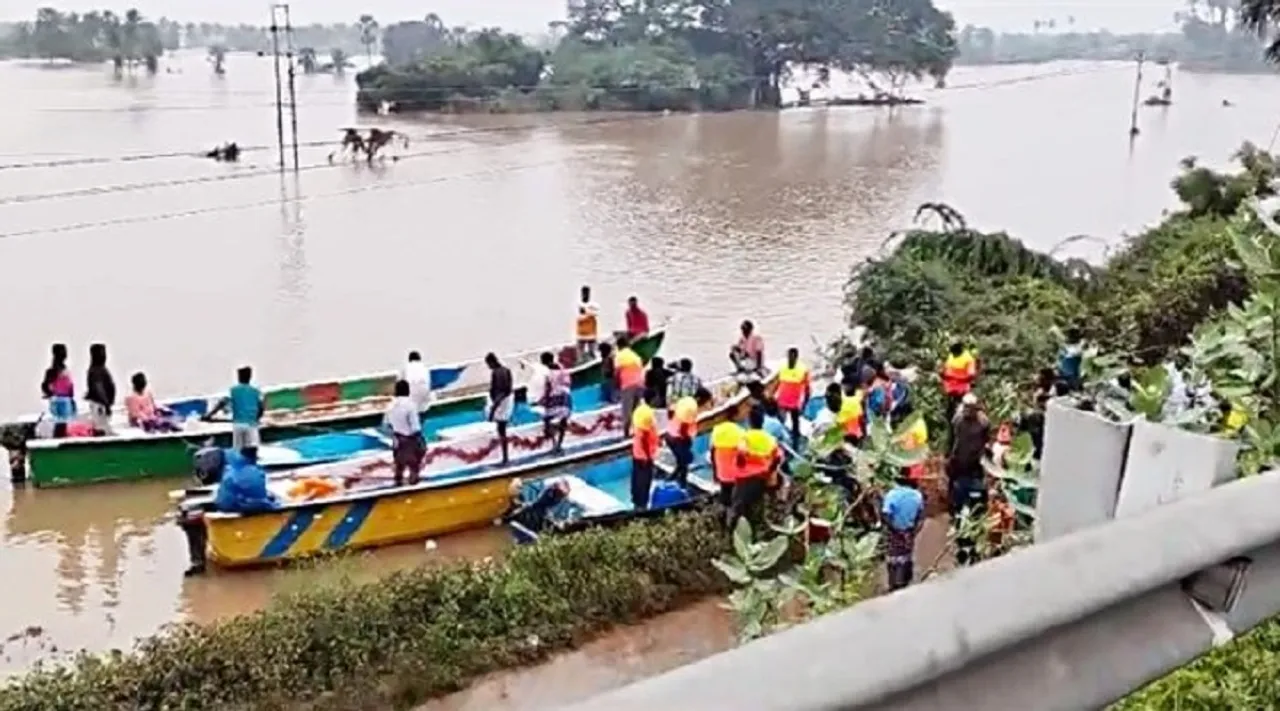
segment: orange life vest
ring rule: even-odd
[[[644,383],[644,361],[628,346],[620,350],[615,357],[615,369],[619,387],[623,390],[636,387],[642,387]]]
[[[928,437],[928,430],[923,418],[917,420],[916,424],[903,435],[902,446],[907,452],[912,453],[927,447]],[[926,471],[925,462],[921,462],[907,467],[909,477],[916,482],[923,480]]]
[[[743,466],[740,474],[741,478],[760,478],[772,475],[780,456],[780,449],[776,438],[761,429],[751,429],[746,431],[743,441]]]
[[[738,458],[744,445],[745,431],[737,424],[733,422],[723,422],[714,427],[711,434],[711,454],[715,479],[721,483],[733,483],[739,476]]]
[[[677,400],[672,410],[668,425],[668,434],[674,438],[688,440],[692,440],[697,431],[698,405],[694,397],[685,396]]]
[[[596,315],[585,303],[579,306],[579,312],[576,323],[576,335],[579,340],[595,340],[598,336],[598,320]]]
[[[634,411],[632,417],[632,455],[635,460],[654,462],[659,446],[659,440],[656,416],[654,410],[647,403],[641,402]]]
[[[797,362],[794,367],[786,366],[779,371],[777,388],[775,397],[779,408],[790,410],[798,410],[803,407],[805,398],[810,389],[810,374],[807,368],[802,364]]]
[[[943,390],[946,395],[961,396],[970,392],[977,373],[977,367],[976,360],[970,351],[966,350],[960,356],[948,355],[944,363],[941,374]]]

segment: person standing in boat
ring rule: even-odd
[[[757,376],[763,374],[764,369],[765,347],[763,339],[755,330],[753,322],[745,319],[740,326],[741,337],[731,349],[730,356],[731,360],[740,374]]]
[[[807,367],[799,359],[799,349],[792,347],[787,350],[787,364],[779,371],[776,395],[776,403],[782,417],[790,421],[791,433],[789,439],[793,447],[798,449],[801,437],[800,426],[803,411],[811,397],[811,375]]]
[[[670,401],[667,396],[671,373],[668,369],[664,360],[659,356],[654,356],[650,361],[645,374],[644,385],[646,389],[653,391],[655,398],[653,404],[658,418],[660,431],[665,430],[670,413],[668,409]]]
[[[711,392],[701,387],[694,396],[684,396],[675,401],[667,429],[667,444],[672,453],[674,460],[672,479],[682,487],[686,486],[689,469],[693,460],[693,444],[698,431],[698,418],[700,410],[708,405],[712,399]]]
[[[591,287],[583,285],[581,289],[581,296],[577,314],[576,327],[577,344],[581,363],[596,355],[598,344],[598,307],[591,299]]]
[[[778,473],[782,460],[782,454],[778,441],[764,430],[765,413],[762,407],[752,407],[748,419],[749,426],[745,433],[738,461],[739,469],[732,494],[732,506],[730,518],[730,529],[735,525],[738,518],[745,517],[755,527],[761,522],[763,502],[767,491],[778,484]]]
[[[411,386],[407,381],[399,380],[394,385],[395,396],[384,417],[384,423],[390,429],[393,440],[393,472],[396,486],[404,485],[404,473],[408,472],[410,485],[419,483],[425,450],[418,405],[411,395]]]
[[[220,401],[205,418],[209,420],[229,407],[232,421],[232,448],[238,450],[257,447],[261,444],[260,431],[261,418],[265,410],[262,393],[252,384],[252,367],[244,366],[237,369],[237,384],[231,387],[228,396]]]
[[[76,412],[74,389],[74,382],[67,365],[68,352],[65,344],[57,343],[51,346],[51,364],[44,374],[41,386],[42,396],[48,400],[48,413],[54,425],[53,437],[65,436],[66,424],[75,418]]]
[[[640,307],[636,295],[628,298],[628,307],[625,313],[626,334],[633,341],[648,334],[650,330],[649,318],[646,312]]]
[[[430,403],[431,397],[430,374],[419,352],[415,350],[409,353],[407,362],[401,373],[401,379],[409,384],[412,398],[418,408],[419,412],[426,410]]]
[[[608,342],[599,344],[599,353],[601,361],[601,380],[600,391],[602,403],[607,404],[617,403],[619,398],[616,374],[616,364],[613,346]]]
[[[620,395],[621,413],[624,436],[630,436],[632,416],[643,397],[645,384],[644,362],[631,347],[631,341],[628,336],[622,335],[617,338],[619,350],[614,360],[617,384]]]
[[[551,454],[559,454],[562,450],[572,406],[571,391],[571,377],[569,371],[558,364],[551,352],[543,352],[540,357],[541,363],[546,372],[541,394],[538,403],[543,409],[544,433],[552,441]]]
[[[648,510],[656,459],[660,445],[659,432],[656,415],[653,405],[654,393],[647,389],[642,392],[642,398],[633,411],[630,424],[633,466],[630,486],[633,508],[638,511]]]
[[[486,418],[495,425],[502,453],[502,464],[507,464],[509,460],[508,425],[513,413],[515,400],[512,374],[509,368],[503,365],[494,353],[490,352],[485,356],[485,361],[491,372]]]
[[[670,380],[670,399],[673,403],[683,397],[693,397],[703,386],[703,382],[693,371],[693,361],[688,358],[681,358]]]
[[[111,417],[117,394],[114,379],[107,366],[107,352],[104,344],[97,343],[90,346],[90,363],[86,376],[86,392],[85,399],[88,404],[90,420],[96,434],[103,435],[112,434]]]

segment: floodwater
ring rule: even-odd
[[[432,360],[451,360],[567,339],[579,284],[591,284],[609,316],[636,293],[656,317],[676,317],[668,354],[691,355],[708,374],[719,370],[739,320],[756,319],[772,351],[827,339],[841,327],[841,292],[850,266],[876,251],[890,230],[907,227],[917,203],[942,200],[960,209],[976,227],[1005,229],[1042,249],[1078,233],[1099,237],[1074,247],[1095,258],[1124,231],[1137,231],[1174,203],[1167,186],[1182,156],[1195,153],[1218,165],[1246,138],[1268,146],[1280,115],[1280,80],[1273,77],[1177,75],[1174,108],[1141,110],[1142,135],[1131,149],[1127,135],[1134,77],[1129,66],[1077,64],[957,70],[947,90],[921,89],[929,105],[895,110],[822,109],[692,116],[482,116],[379,120],[354,116],[351,78],[305,76],[298,80],[298,133],[302,143],[334,141],[340,127],[379,122],[403,131],[413,140],[398,160],[371,167],[328,163],[331,146],[303,146],[298,176],[278,177],[274,148],[247,152],[237,167],[194,156],[224,141],[273,147],[276,130],[270,60],[232,56],[226,77],[215,78],[201,55],[170,59],[158,76],[115,79],[106,71],[0,63],[0,93],[11,101],[0,120],[0,417],[35,409],[39,376],[50,342],[67,342],[79,373],[90,342],[107,342],[118,381],[145,369],[160,395],[221,390],[238,364],[252,363],[265,383],[391,368],[413,347]],[[277,590],[307,583],[309,571],[250,573],[183,581],[184,543],[164,514],[170,481],[66,491],[0,490],[0,572],[9,583],[0,616],[0,671],[20,669],[71,649],[121,647],[175,619],[210,620],[259,606]],[[350,564],[366,574],[428,560],[495,554],[506,544],[500,532],[486,531],[448,539],[433,553],[417,544],[360,558]],[[138,158],[85,163],[83,158]]]

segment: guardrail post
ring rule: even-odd
[[[1034,541],[1040,543],[1106,522],[1113,518],[1124,469],[1131,429],[1129,425],[1112,422],[1092,412],[1083,411],[1051,400],[1047,406],[1043,453],[1041,462]]]

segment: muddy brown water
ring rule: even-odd
[[[1187,153],[1219,165],[1245,138],[1267,146],[1280,111],[1276,77],[1177,75],[1174,108],[1141,112],[1142,135],[1132,150],[1126,137],[1133,76],[1128,66],[1078,64],[956,70],[946,91],[921,90],[929,105],[899,110],[824,109],[689,116],[491,116],[400,118],[382,121],[414,137],[402,159],[377,166],[327,165],[328,146],[301,149],[302,173],[282,181],[273,171],[275,151],[249,151],[237,167],[193,157],[222,141],[269,146],[275,135],[270,62],[233,56],[224,79],[212,77],[202,55],[169,58],[159,76],[116,79],[97,69],[53,70],[25,63],[0,63],[0,93],[9,98],[0,129],[0,416],[33,411],[48,344],[67,342],[77,376],[92,341],[107,342],[118,382],[145,369],[160,396],[220,390],[241,363],[252,363],[265,383],[392,368],[411,347],[433,360],[451,360],[567,339],[578,285],[591,283],[608,319],[620,319],[624,297],[637,293],[655,317],[677,317],[666,353],[692,356],[704,372],[718,372],[738,321],[755,318],[773,352],[826,339],[842,326],[841,292],[851,265],[875,252],[889,231],[907,226],[916,205],[928,199],[952,203],[978,228],[1003,228],[1045,250],[1070,234],[1096,235],[1071,250],[1095,258],[1124,231],[1136,231],[1173,205],[1167,182]],[[13,490],[0,483],[0,574],[6,582],[0,617],[0,672],[13,672],[74,649],[120,648],[176,619],[210,620],[259,607],[280,589],[305,584],[313,571],[267,571],[184,580],[185,544],[165,517],[167,481],[60,491]],[[300,140],[334,141],[339,127],[379,121],[354,115],[352,78],[300,77]],[[434,552],[416,544],[360,557],[353,565],[363,576],[431,560],[499,554],[508,543],[500,531],[488,530],[448,539]],[[36,168],[20,165],[95,156],[175,153],[174,157]]]

